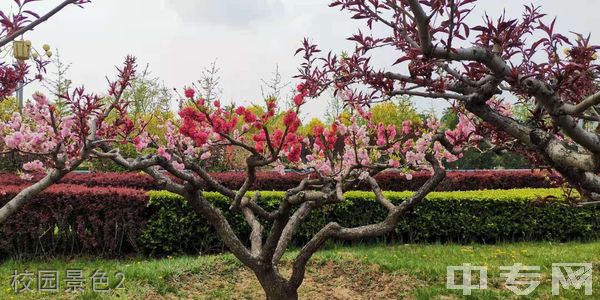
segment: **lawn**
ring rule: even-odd
[[[466,263],[486,267],[488,271],[488,290],[473,290],[472,299],[504,299],[517,297],[504,286],[504,279],[499,276],[499,266],[517,263],[541,267],[541,285],[531,294],[529,298],[550,298],[552,294],[551,281],[552,263],[593,263],[595,273],[600,262],[600,242],[588,243],[523,243],[492,245],[410,245],[331,246],[317,254],[310,265],[306,280],[300,290],[300,298],[359,299],[462,299],[462,291],[446,289],[446,267]],[[212,256],[190,257],[170,257],[152,260],[142,259],[111,260],[87,259],[36,261],[28,262],[8,261],[0,265],[0,299],[176,299],[181,298],[204,299],[262,299],[261,290],[252,274],[230,254]],[[38,270],[60,270],[61,285],[59,293],[48,293],[30,292],[14,295],[11,285],[11,277],[15,269],[22,273],[27,270],[35,274]],[[111,288],[120,283],[115,273],[122,272],[125,278],[122,284],[123,288],[105,293],[93,293],[90,289],[91,282],[90,275],[97,270],[105,270]],[[86,291],[79,295],[64,293],[65,269],[82,269],[85,276]],[[583,290],[561,289],[561,299],[585,299]],[[287,256],[283,272],[287,271],[292,252]],[[600,284],[599,276],[593,276],[593,284]],[[33,290],[37,287],[35,279],[31,286]]]

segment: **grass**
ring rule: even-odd
[[[587,243],[523,243],[492,245],[405,245],[389,246],[381,245],[359,246],[332,246],[318,253],[310,266],[306,282],[300,294],[320,298],[317,293],[347,294],[351,298],[370,297],[430,299],[462,299],[461,291],[446,290],[446,266],[467,263],[484,266],[488,269],[488,290],[473,290],[472,299],[495,299],[518,298],[504,287],[504,281],[499,275],[499,266],[521,263],[541,267],[541,285],[530,295],[531,299],[551,298],[551,263],[574,263],[589,262],[594,263],[594,271],[598,272],[597,265],[600,261],[600,242]],[[152,260],[140,259],[113,260],[87,259],[36,261],[7,261],[0,265],[0,299],[158,299],[167,298],[222,299],[239,298],[246,299],[260,297],[260,288],[250,273],[230,254],[195,257],[178,257]],[[14,270],[22,272],[26,269],[34,273],[38,270],[59,270],[62,280],[66,269],[83,269],[89,290],[82,294],[68,294],[64,292],[64,283],[59,293],[38,293],[14,294],[11,287],[11,276]],[[106,271],[112,288],[119,283],[114,273],[121,272],[125,275],[124,289],[103,293],[93,293],[89,289],[89,274],[98,269]],[[582,290],[562,289],[560,299],[587,299]],[[600,286],[600,277],[593,276],[594,285]],[[389,290],[383,294],[374,293],[379,289]],[[285,256],[288,261],[292,253]]]

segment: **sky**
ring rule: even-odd
[[[77,85],[83,85],[89,90],[103,93],[107,86],[105,77],[115,75],[114,65],[119,65],[127,54],[137,56],[140,67],[149,64],[153,75],[161,78],[167,87],[181,89],[199,79],[201,70],[216,60],[220,71],[223,102],[249,103],[261,100],[261,79],[269,80],[277,64],[284,79],[294,85],[298,83],[294,78],[301,60],[293,54],[306,36],[323,50],[331,50],[335,53],[353,50],[353,44],[345,39],[363,25],[363,21],[351,20],[349,14],[328,6],[329,0],[94,0],[83,9],[73,6],[67,8],[26,36],[39,49],[46,43],[59,50],[62,61],[72,64],[68,77]],[[600,0],[559,0],[509,1],[481,0],[470,18],[479,21],[484,12],[497,17],[504,9],[508,15],[516,17],[521,15],[523,3],[541,5],[544,12],[551,16],[558,16],[557,27],[560,32],[576,31],[587,34],[600,27],[600,19],[596,16],[600,8]],[[311,101],[306,108],[308,118],[323,115],[327,100],[323,97]],[[40,13],[48,10],[62,1],[58,0],[44,0],[31,6]],[[433,107],[440,112],[444,105],[424,99],[415,99],[420,110]],[[395,60],[393,52],[382,52],[375,62],[383,64]],[[10,10],[11,0],[0,0],[0,10]],[[41,88],[34,85],[25,90],[26,96]],[[600,32],[591,38],[598,43]]]

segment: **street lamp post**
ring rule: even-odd
[[[23,100],[24,96],[23,87],[23,82],[19,82],[17,86],[16,94],[18,105],[19,113],[22,113],[23,109]]]
[[[17,40],[13,42],[13,56],[17,61],[20,65],[24,63],[31,58],[32,54],[32,43],[28,40]],[[24,103],[24,91],[23,93],[24,86],[24,82],[20,81],[17,86],[16,96],[17,98],[19,111],[21,114],[23,109]],[[53,55],[49,45],[43,44],[43,50],[45,51],[45,55],[49,58]],[[39,56],[38,52],[34,50],[33,56],[36,58]]]
[[[22,64],[31,57],[31,42],[27,40],[28,41],[22,40],[18,40],[13,42],[13,55],[19,64]],[[23,113],[22,112],[24,103],[23,90],[24,85],[22,80],[18,84],[16,93],[18,104],[19,112]]]

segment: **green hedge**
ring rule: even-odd
[[[573,208],[561,204],[562,191],[558,189],[515,189],[459,192],[435,192],[430,194],[426,200],[403,218],[394,232],[378,239],[360,242],[381,241],[407,243],[437,242],[484,243],[545,240],[552,241],[589,240],[598,238],[600,234],[600,209],[595,207]],[[211,226],[191,209],[181,197],[167,192],[150,192],[150,208],[154,211],[145,231],[140,238],[141,244],[147,252],[156,255],[163,255],[175,253],[203,253],[223,250],[223,246],[219,241]],[[344,226],[355,226],[373,223],[385,219],[386,211],[375,202],[374,195],[368,192],[350,192],[345,194],[345,202],[314,211],[299,229],[293,240],[293,245],[301,245],[307,242],[313,235],[329,221],[335,221]],[[223,210],[237,232],[245,242],[250,230],[240,215],[230,213],[228,199],[218,193],[205,193],[206,197],[215,205]],[[260,204],[269,209],[275,209],[278,203],[283,196],[284,192],[261,192]],[[398,203],[409,197],[412,192],[386,192],[387,197],[393,202]],[[549,201],[539,201],[548,197],[557,199]]]

